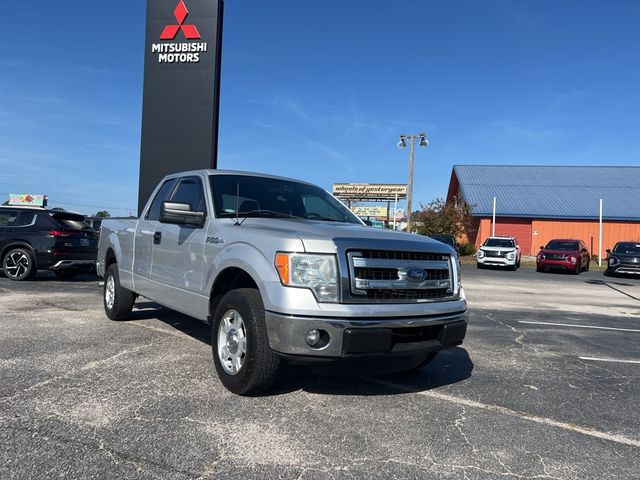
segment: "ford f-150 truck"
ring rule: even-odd
[[[109,319],[121,320],[129,317],[138,295],[210,324],[214,364],[223,385],[235,394],[250,395],[270,388],[283,361],[310,362],[399,356],[407,370],[429,363],[438,350],[463,343],[467,325],[467,306],[460,280],[459,264],[453,248],[422,236],[367,227],[338,200],[318,186],[292,179],[234,171],[202,170],[170,175],[160,182],[138,219],[106,220],[102,223],[98,249],[97,272],[104,280],[104,308]]]

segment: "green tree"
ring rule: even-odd
[[[3,206],[7,206],[9,205],[9,201],[8,200],[6,201],[1,205]]]
[[[441,199],[435,199],[426,205],[421,204],[420,209],[412,214],[412,222],[417,233],[424,235],[429,235],[439,233],[444,233],[453,235],[458,237],[467,231],[471,224],[471,209],[466,203],[462,202],[457,206],[452,203],[448,203]]]
[[[99,211],[92,216],[102,218],[107,218],[111,216],[109,212],[105,210],[106,211]]]

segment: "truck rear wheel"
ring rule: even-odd
[[[217,308],[212,325],[212,348],[215,367],[222,384],[233,393],[240,395],[252,395],[267,390],[277,378],[281,360],[270,348],[266,330],[264,306],[258,290],[248,288],[231,291],[224,296]]]
[[[108,318],[112,320],[125,320],[129,318],[136,298],[135,294],[129,290],[121,286],[119,279],[119,274],[117,264],[113,263],[108,268],[105,277],[103,296],[103,301],[105,312]]]

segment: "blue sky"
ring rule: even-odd
[[[396,148],[399,133],[427,132],[431,145],[416,152],[414,204],[445,196],[453,164],[640,165],[640,2],[628,0],[589,1],[427,0],[366,1],[362,0],[226,0],[222,80],[219,167],[275,173],[311,181],[329,190],[333,182],[407,183],[408,151]],[[3,24],[0,34],[0,197],[23,192],[49,194],[50,203],[89,214],[103,208],[118,216],[136,210],[146,3],[141,0],[81,1],[1,1]]]

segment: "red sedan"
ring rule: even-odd
[[[578,274],[582,271],[589,271],[590,255],[584,242],[580,240],[566,239],[553,239],[545,246],[541,246],[541,249],[537,256],[536,261],[537,271],[561,270]]]

